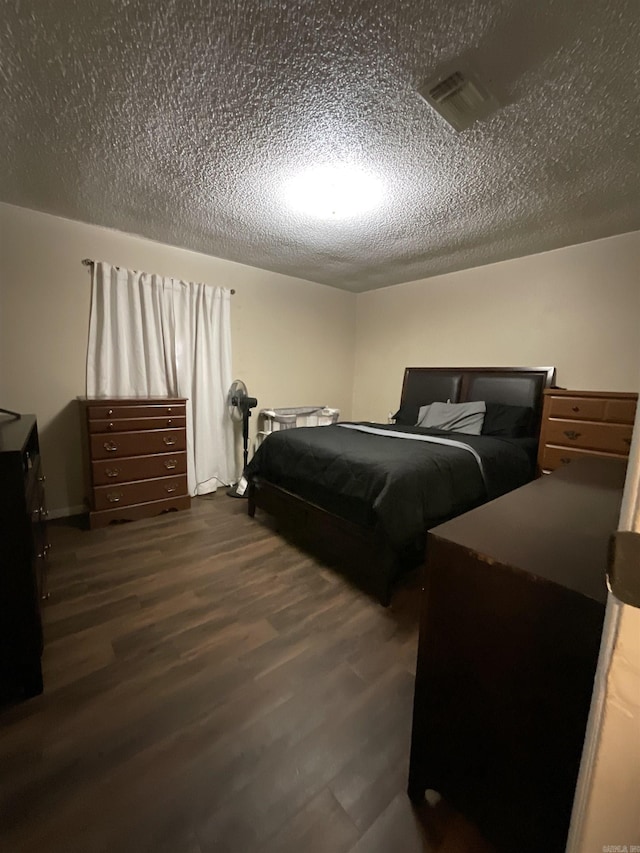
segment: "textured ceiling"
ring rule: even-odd
[[[639,0],[471,0],[278,2],[250,0],[54,0],[30,2],[0,0],[0,200],[142,235],[166,243],[356,291],[419,278],[640,228]],[[363,216],[347,220],[319,220],[289,211],[282,190],[288,180],[312,164],[353,164],[381,180],[385,203]],[[501,110],[458,136],[416,93],[421,83],[457,58],[469,63],[500,99]]]

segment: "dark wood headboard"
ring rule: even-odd
[[[538,436],[542,410],[543,390],[555,384],[555,367],[475,367],[467,368],[453,367],[441,368],[409,367],[405,369],[400,403],[424,405],[438,401],[465,402],[482,401],[532,407],[534,414],[532,421],[533,435]]]

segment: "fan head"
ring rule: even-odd
[[[245,383],[241,380],[234,380],[229,390],[227,398],[227,405],[231,419],[236,422],[242,422],[244,414],[244,401],[247,397],[247,389]]]

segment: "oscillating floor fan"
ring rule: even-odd
[[[247,483],[244,477],[244,471],[247,467],[248,459],[249,419],[251,415],[251,409],[257,406],[257,399],[248,395],[245,383],[241,380],[234,380],[228,392],[227,403],[229,414],[233,422],[242,422],[243,448],[243,474],[238,483],[234,486],[228,489],[227,494],[232,497],[242,498],[246,496]]]

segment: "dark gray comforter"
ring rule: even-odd
[[[366,433],[339,425],[289,429],[269,434],[247,467],[247,479],[261,478],[290,491],[342,517],[366,526],[380,526],[395,549],[409,553],[422,546],[426,529],[526,483],[533,475],[532,454],[535,450],[535,440],[497,438],[390,425],[362,424],[385,433],[397,432],[406,435],[430,435],[461,441],[473,448],[482,460],[482,470],[473,454],[461,448],[423,442],[395,436]]]

